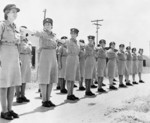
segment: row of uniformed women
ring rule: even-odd
[[[70,100],[78,100],[80,99],[73,94],[74,83],[76,79],[77,70],[81,72],[81,76],[80,89],[83,90],[83,81],[85,78],[85,82],[86,90],[85,95],[90,96],[94,96],[95,94],[91,92],[90,87],[92,82],[93,76],[94,71],[96,71],[95,67],[96,65],[96,59],[97,57],[98,65],[97,71],[98,79],[98,92],[106,92],[102,87],[103,78],[106,66],[106,55],[109,60],[107,64],[108,70],[108,75],[110,82],[110,89],[114,89],[113,82],[113,78],[115,77],[116,59],[117,57],[114,49],[116,44],[113,42],[110,43],[110,48],[106,54],[105,46],[106,42],[103,40],[100,41],[100,47],[96,53],[94,47],[94,43],[95,36],[88,36],[88,43],[85,47],[81,46],[81,50],[77,43],[77,37],[80,30],[73,28],[70,31],[71,38],[67,42],[66,40],[66,45],[59,47],[58,65],[57,63],[56,50],[57,46],[55,34],[52,31],[53,24],[53,20],[49,18],[43,19],[43,25],[44,31],[40,34],[39,47],[39,55],[38,76],[38,80],[40,87],[42,95],[42,106],[47,107],[51,107],[56,106],[50,100],[51,90],[52,92],[53,83],[57,83],[58,79],[58,75],[61,82],[61,92],[68,92],[67,99]],[[25,89],[25,82],[31,81],[30,80],[31,73],[30,68],[31,48],[29,44],[27,43],[26,36],[22,35],[21,42],[20,44],[18,39],[16,37],[16,26],[14,25],[14,21],[17,17],[17,13],[21,10],[13,4],[8,4],[4,9],[5,19],[6,20],[0,23],[0,39],[1,43],[0,54],[1,65],[0,88],[1,104],[2,108],[1,117],[5,119],[11,120],[20,116],[12,110],[12,105],[15,87],[17,86],[16,92],[17,96],[17,102],[29,102],[24,93]],[[134,52],[133,61],[138,60]],[[20,51],[21,67],[20,71],[19,53]],[[65,88],[65,80],[67,83],[67,91]],[[133,74],[133,78],[134,78],[137,68]],[[142,60],[142,57],[139,57],[139,60]],[[136,66],[134,63],[131,64]],[[58,67],[59,69],[59,75],[58,72]],[[26,28],[25,26],[21,28]],[[18,50],[18,45],[20,49]]]
[[[76,74],[80,73],[81,80],[80,78],[79,81],[79,90],[85,90],[83,86],[83,81],[85,78],[86,94],[88,96],[94,96],[90,89],[93,79],[93,75],[95,72],[95,65],[96,67],[96,73],[98,80],[98,92],[107,92],[102,87],[105,74],[106,70],[107,71],[107,75],[109,79],[110,85],[109,89],[117,89],[117,88],[114,84],[113,80],[116,75],[116,70],[119,77],[119,83],[120,81],[119,87],[126,87],[126,85],[127,85],[131,86],[132,84],[129,79],[129,75],[131,75],[132,73],[133,79],[133,84],[138,84],[135,80],[135,74],[139,72],[139,82],[143,82],[141,79],[142,65],[143,57],[142,59],[143,49],[140,49],[139,52],[138,59],[134,60],[135,52],[135,48],[132,49],[132,55],[130,49],[132,48],[128,47],[126,49],[126,53],[124,50],[125,46],[123,44],[119,45],[119,51],[115,50],[115,42],[111,42],[109,46],[109,50],[107,52],[105,49],[106,40],[100,40],[99,45],[100,43],[100,47],[95,50],[94,47],[94,36],[88,36],[88,41],[90,42],[85,47],[84,40],[79,40],[80,45],[79,60],[79,70]],[[63,75],[65,72],[65,61],[62,62],[64,64],[61,64],[61,62],[60,58],[62,57],[63,59],[63,55],[59,55],[59,59],[58,61],[59,65],[59,66],[62,65],[62,67],[59,67],[59,72],[62,73],[62,69],[60,68],[63,68]],[[61,93],[67,93],[67,91],[65,88],[65,84],[63,84],[61,91]],[[124,74],[126,80],[126,84],[124,84],[123,79]],[[106,58],[108,58],[108,62],[106,66]],[[63,51],[61,50],[60,54],[62,54]],[[65,82],[65,75],[63,78]],[[63,40],[62,45],[65,41]],[[65,58],[67,55],[66,53]]]

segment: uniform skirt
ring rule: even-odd
[[[93,79],[96,79],[97,81],[97,64],[98,64],[96,60],[95,59],[95,63],[93,71]]]
[[[131,75],[132,73],[132,62],[128,60],[126,62],[125,75]]]
[[[66,68],[65,79],[71,81],[75,81],[76,79],[76,75],[77,69],[79,62],[79,57],[76,55],[68,55],[66,61]]]
[[[48,84],[57,83],[58,79],[58,68],[56,54],[56,50],[54,49],[42,49],[42,50],[40,54],[39,64],[38,75],[38,80],[39,84]]]
[[[132,74],[137,74],[138,70],[137,66],[138,67],[137,65],[137,61],[132,61]]]
[[[21,63],[21,71],[22,83],[26,83],[31,82],[31,56],[27,54],[22,55],[21,53],[20,57]]]
[[[138,61],[138,73],[142,73],[143,67],[143,61]]]
[[[66,66],[66,61],[67,55],[66,57],[62,57],[61,62],[62,60],[62,68],[58,70],[58,77],[61,78],[65,78]]]
[[[79,60],[80,64],[80,76],[83,77],[84,77],[85,73],[85,59],[84,58]]]
[[[19,56],[18,50],[16,45],[2,45],[0,48],[0,58],[1,64],[0,79],[0,88],[6,88],[14,86],[18,86],[21,85],[21,73],[20,69]]]
[[[85,61],[85,79],[92,79],[93,77],[93,73],[95,65],[95,58],[91,56],[89,57],[87,57]]]
[[[100,77],[104,77],[104,75],[106,67],[106,59],[98,58],[98,62],[97,71],[97,76]]]
[[[125,73],[126,61],[119,60],[118,63],[118,75],[124,75]]]
[[[116,69],[115,71],[116,67],[116,59],[109,59],[108,63],[107,64],[107,76],[110,78],[114,78],[115,76]]]
[[[81,80],[80,71],[80,64],[77,65],[76,76],[76,81],[80,81]]]

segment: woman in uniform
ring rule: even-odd
[[[80,72],[81,80],[79,82],[79,90],[84,91],[85,89],[85,87],[83,85],[84,80],[85,68],[85,44],[84,40],[79,40],[80,47],[79,58],[80,68]]]
[[[66,73],[65,77],[67,82],[67,89],[68,91],[67,100],[76,101],[80,99],[74,95],[73,92],[74,87],[74,83],[76,79],[76,73],[79,62],[79,46],[77,44],[77,39],[76,39],[78,35],[79,31],[78,29],[74,28],[73,27],[70,31],[71,38],[68,42],[67,40],[67,53],[68,55],[66,61]]]
[[[138,68],[137,63],[138,58],[136,52],[136,48],[132,48],[132,74],[133,84],[137,84],[139,83],[135,81],[135,75],[137,74],[138,70],[137,66]]]
[[[42,95],[42,106],[45,107],[54,107],[55,105],[50,100],[51,93],[53,85],[53,83],[57,83],[58,77],[58,68],[56,54],[56,45],[57,47],[55,35],[52,31],[53,25],[53,20],[50,18],[45,18],[43,21],[43,25],[44,29],[41,35],[40,34],[39,45],[39,49],[40,53],[39,58],[38,80],[40,87]]]
[[[131,75],[132,71],[132,67],[131,69],[132,65],[132,61],[131,48],[129,45],[127,48],[126,46],[126,63],[125,76],[126,85],[131,86],[132,86],[132,85],[129,79],[129,75]]]
[[[97,53],[98,61],[97,69],[98,83],[98,92],[105,92],[107,91],[103,89],[102,86],[104,77],[104,73],[106,68],[106,52],[105,48],[106,42],[104,39],[102,39],[99,41],[100,47],[101,48],[99,48]]]
[[[94,53],[95,59],[94,63],[95,61],[94,66],[93,73],[92,77],[91,86],[91,88],[95,89],[93,88],[97,88],[97,86],[95,85],[97,81],[97,56],[96,58],[97,52],[97,48],[95,46],[95,41],[93,45],[94,45]]]
[[[24,31],[28,28],[24,26],[23,25],[20,29],[20,33],[21,35],[20,39],[21,43],[19,45],[20,60],[21,62],[21,72],[22,80],[22,84],[23,85],[16,87],[16,95],[17,97],[16,102],[19,103],[25,102],[29,102],[30,100],[25,97],[25,91],[26,83],[31,82],[31,45],[28,41],[27,36],[29,35]]]
[[[94,96],[95,94],[91,92],[91,88],[90,90],[92,81],[94,68],[95,62],[95,57],[94,48],[94,44],[95,36],[88,36],[88,43],[85,47],[85,59],[86,57],[85,64],[85,82],[86,90],[85,95],[88,96]]]
[[[144,82],[141,77],[142,72],[143,68],[143,49],[139,49],[138,54],[139,52],[138,57],[138,71],[139,81],[140,83],[144,83]]]
[[[64,36],[62,37],[61,38],[61,42],[63,44],[59,47],[58,52],[58,79],[60,80],[58,80],[60,83],[60,92],[64,94],[68,93],[67,92],[67,90],[65,88],[66,83],[65,85],[66,82],[65,77],[66,65],[67,51],[66,42],[67,38],[68,37]]]
[[[17,39],[16,34],[16,27],[14,23],[17,17],[17,12],[21,11],[19,10],[21,9],[17,8],[15,4],[8,4],[4,9],[4,16],[5,20],[0,22],[0,55],[1,65],[0,84],[0,92],[2,112],[1,113],[1,118],[7,119],[8,120],[12,120],[15,118],[19,118],[18,114],[16,113],[12,110],[12,106],[14,94],[15,86],[20,86],[21,84],[21,75],[19,59],[19,54],[17,46],[18,46],[19,40],[19,36]]]
[[[117,62],[118,68],[119,82],[119,87],[126,87],[126,86],[123,82],[123,77],[125,73],[126,61],[126,55],[124,51],[125,44],[124,46],[124,44],[120,44],[119,47],[119,51],[117,53]]]
[[[59,52],[60,46],[62,46],[62,44],[61,40],[59,40],[57,41],[57,45],[56,52],[57,60],[58,62]],[[61,89],[60,85],[61,87],[60,83],[59,79],[60,80],[58,77],[58,82],[56,88],[56,90],[60,90]]]
[[[110,48],[107,52],[108,61],[107,66],[107,74],[109,78],[109,81],[110,85],[109,89],[113,90],[117,90],[117,86],[116,88],[113,84],[113,80],[115,76],[116,62],[117,54],[116,56],[115,47],[115,42],[110,42],[109,46]]]

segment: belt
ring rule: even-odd
[[[19,53],[22,55],[30,55],[30,53]]]
[[[79,56],[76,54],[68,54],[68,56]]]
[[[106,59],[106,56],[105,58],[103,57],[98,57],[98,59]]]
[[[9,42],[6,41],[2,42],[2,45],[6,45],[11,46],[18,45],[14,42]]]
[[[52,50],[56,48],[52,48],[44,47],[42,49],[48,50]]]
[[[118,59],[121,61],[125,61],[127,60]]]
[[[62,55],[62,57],[67,57],[67,55]]]

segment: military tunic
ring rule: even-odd
[[[67,50],[67,48],[63,46],[60,46],[58,50],[59,56],[60,54],[61,64],[61,69],[58,70],[58,77],[61,78],[65,78],[66,66]]]
[[[138,73],[142,73],[143,67],[143,55],[140,55],[139,53],[138,58]]]
[[[86,56],[85,65],[85,79],[92,79],[93,77],[93,73],[95,65],[95,57],[94,50],[94,46],[87,45],[85,48],[85,58]]]
[[[21,69],[22,83],[32,82],[31,81],[31,53],[32,49],[31,51],[31,45],[25,41],[28,39],[21,39],[21,42],[19,46],[20,57],[21,65]]]
[[[84,50],[80,50],[79,54],[79,58],[80,68],[80,76],[84,78],[85,72],[85,50],[83,49]]]
[[[132,56],[130,52],[126,52],[126,64],[125,75],[131,75],[132,73]]]
[[[40,47],[39,45],[40,49],[40,53],[38,75],[38,80],[39,84],[48,84],[57,83],[58,79],[58,69],[56,53],[56,39],[54,34],[52,33],[50,33],[45,31],[41,34],[40,39]]]
[[[119,50],[117,54],[118,66],[118,75],[124,75],[125,74],[126,60],[126,56],[125,52],[120,51]]]
[[[66,80],[73,81],[77,80],[76,79],[76,75],[77,69],[79,62],[79,55],[78,57],[79,53],[79,46],[77,44],[77,40],[76,40],[72,38],[68,41],[67,42],[67,53],[68,55],[66,61],[66,71],[65,76]]]
[[[18,86],[21,85],[21,75],[19,59],[19,54],[18,50],[17,45],[19,42],[19,36],[17,39],[16,34],[16,28],[14,24],[12,26],[9,21],[5,20],[6,21],[0,22],[0,55],[1,66],[0,77],[0,88],[6,88],[14,86]]]
[[[137,62],[138,58],[136,54],[134,53],[132,53],[132,74],[137,74],[138,70],[138,67]]]
[[[116,69],[115,71],[116,67],[116,60],[117,56],[115,52],[111,49],[110,48],[107,52],[108,61],[107,66],[107,74],[109,78],[114,78],[115,77],[115,73]]]
[[[104,75],[106,67],[106,52],[104,48],[100,47],[100,49],[99,49],[97,54],[98,58],[98,60],[97,73],[98,77],[104,77]]]

